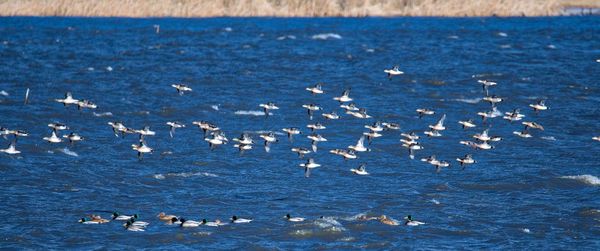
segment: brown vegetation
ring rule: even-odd
[[[204,17],[227,16],[280,16],[284,17],[305,16],[453,16],[489,16],[493,15],[504,16],[541,16],[560,15],[563,9],[567,6],[600,7],[600,0],[0,0],[0,16],[112,16],[135,17]]]

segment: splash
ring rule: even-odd
[[[96,117],[109,117],[114,115],[110,112],[106,112],[100,113],[93,112],[93,115]]]
[[[342,36],[338,35],[340,34],[332,33],[323,33],[321,34],[317,34],[312,36],[311,38],[314,40],[320,40],[337,39],[342,39]]]
[[[567,176],[562,176],[559,178],[567,179],[571,179],[579,181],[585,183],[589,185],[595,186],[599,186],[600,184],[600,179],[597,177],[592,175],[586,174],[585,175]]]
[[[64,149],[60,149],[61,152],[67,155],[75,157],[78,157],[78,154],[77,153],[72,151],[65,147]]]
[[[204,172],[184,172],[180,173],[174,173],[160,174],[156,174],[152,176],[156,179],[157,179],[161,180],[166,178],[167,177],[183,177],[185,178],[193,176],[215,177],[220,177],[217,175],[212,173]]]
[[[262,111],[255,111],[249,110],[251,111],[243,110],[239,110],[234,113],[236,115],[242,115],[259,116],[265,116],[265,113]],[[269,115],[274,115],[271,113],[269,113]]]

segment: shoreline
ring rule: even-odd
[[[594,15],[600,15],[600,0],[447,0],[443,1],[429,0],[344,0],[330,1],[308,0],[197,0],[113,0],[93,1],[71,0],[0,0],[0,17],[100,17],[135,18],[203,18],[236,17],[295,18],[328,17],[482,17],[540,17]]]

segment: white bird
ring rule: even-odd
[[[370,118],[371,118],[371,116],[367,114],[367,112],[365,108],[361,108],[357,111],[350,111],[350,110],[346,112],[346,113],[351,115],[357,118],[365,119]]]
[[[446,129],[444,126],[444,122],[446,118],[446,114],[445,113],[435,125],[429,125],[429,128],[436,131],[442,131]]]
[[[340,117],[337,113],[333,112],[329,113],[324,113],[321,115],[327,119],[334,120],[336,120],[340,118]]]
[[[43,137],[43,140],[45,140],[51,143],[58,143],[62,142],[62,139],[58,137],[55,130],[53,130],[51,136],[49,137]]]
[[[369,174],[366,170],[366,164],[362,164],[356,169],[351,169],[349,170],[355,174],[360,175],[369,175]]]
[[[322,89],[322,85],[319,83],[318,82],[315,86],[306,88],[306,90],[310,92],[314,95],[315,94],[322,94],[325,92]]]
[[[511,112],[505,112],[505,116],[503,116],[503,120],[504,119],[511,121],[509,122],[518,121],[525,117],[525,115],[521,114],[520,113],[520,109],[516,108],[518,109],[515,109]]]
[[[234,223],[241,224],[245,223],[249,223],[253,221],[252,219],[238,218],[238,217],[234,215],[233,217],[232,215],[231,222]]]
[[[409,154],[409,158],[414,159],[414,151],[419,150],[425,149],[417,142],[416,143],[404,144],[401,146],[408,148]]]
[[[299,217],[291,217],[290,213],[289,215],[288,213],[285,217],[287,221],[294,222],[300,222],[305,221],[305,218]]]
[[[184,84],[172,84],[171,86],[175,88],[180,96],[181,95],[183,95],[187,90],[187,92],[192,91],[192,88]]]
[[[145,153],[152,153],[153,151],[153,149],[146,145],[144,141],[142,140],[140,140],[139,144],[133,144],[131,145],[133,150],[137,151],[138,159],[142,160],[144,152]]]
[[[120,136],[119,135],[120,132],[123,137],[128,130],[129,129],[120,122],[108,122],[109,126],[110,124],[116,137]]]
[[[14,140],[9,144],[8,148],[4,149],[0,149],[0,152],[3,152],[10,155],[18,154],[22,153],[18,150],[17,150],[15,146],[16,144],[15,140]]]
[[[351,111],[357,111],[360,109],[353,103],[349,103],[351,104],[344,104],[340,105],[340,109],[341,108],[345,109],[346,112]]]
[[[545,100],[540,100],[535,104],[530,104],[529,106],[533,108],[536,113],[540,112],[538,111],[543,111],[548,109],[548,108],[545,104]]]
[[[460,121],[457,123],[461,124],[463,129],[471,128],[476,127],[476,126],[473,121],[474,120],[470,119],[466,121]]]
[[[288,139],[291,141],[289,142],[293,142],[293,135],[297,135],[303,133],[299,130],[300,129],[295,127],[291,127],[289,128],[283,128],[282,130],[287,133],[288,137]]]
[[[270,115],[269,112],[271,110],[277,110],[280,108],[274,104],[276,103],[270,102],[269,102],[265,104],[259,104],[260,107],[262,107],[264,112],[267,117]]]
[[[305,108],[306,108],[309,116],[309,119],[312,120],[313,116],[313,112],[315,111],[322,110],[322,108],[315,104],[305,104],[301,106]]]
[[[314,124],[309,124],[306,126],[312,130],[310,131],[321,130],[326,129],[326,127],[320,123],[318,122]]]
[[[300,164],[300,166],[305,168],[305,177],[309,177],[310,175],[310,169],[313,169],[321,166],[321,165],[316,163],[313,158],[309,158],[306,163]]]
[[[71,92],[67,92],[65,95],[65,98],[61,99],[55,99],[55,101],[61,103],[65,106],[72,104],[77,104],[79,100],[73,98]]]
[[[423,108],[420,108],[416,109],[417,114],[418,112],[419,118],[421,118],[425,115],[431,115],[435,114],[435,111],[429,109]]]
[[[241,138],[233,138],[232,140],[241,144],[246,145],[251,145],[255,143],[248,133],[244,133],[239,137]]]
[[[169,133],[171,138],[173,138],[173,134],[174,134],[176,128],[184,128],[185,126],[186,125],[178,122],[168,122],[166,123],[169,127]]]
[[[295,148],[290,149],[292,150],[290,151],[295,152],[298,154],[299,158],[303,158],[303,156],[310,153],[312,151],[308,150],[310,149],[299,147]]]
[[[471,154],[467,154],[462,158],[458,158],[456,159],[460,164],[463,168],[467,165],[476,163],[477,162],[473,159]]]
[[[367,148],[364,145],[365,136],[361,136],[356,145],[352,145],[348,146],[348,148],[357,152],[366,152],[371,150]]]
[[[84,138],[77,134],[73,132],[71,132],[71,133],[67,135],[63,135],[63,139],[64,138],[68,139],[71,144],[77,141],[81,141],[85,139]]]
[[[384,130],[384,127],[383,127],[381,122],[379,120],[372,125],[365,125],[364,127],[374,132],[380,132]]]
[[[385,68],[384,73],[387,73],[389,79],[391,80],[392,77],[395,76],[404,74],[405,73],[399,70],[399,66],[395,66],[391,69],[386,69]]]
[[[341,103],[345,102],[349,102],[353,101],[353,99],[349,97],[350,89],[350,88],[344,91],[340,97],[335,97],[332,99],[339,101]]]
[[[484,91],[485,91],[487,97],[487,95],[489,95],[488,87],[489,89],[489,87],[497,85],[497,83],[495,82],[484,80],[478,80],[478,83],[481,83]]]
[[[77,102],[78,110],[81,110],[83,108],[96,109],[97,107],[97,105],[88,100],[82,100]]]
[[[529,138],[533,137],[528,131],[524,130],[522,131],[513,131],[513,135],[514,134],[520,137],[525,138]]]
[[[405,217],[406,223],[405,221],[405,225],[410,226],[417,226],[425,224],[424,222],[417,221],[413,219],[411,215],[409,215]]]
[[[273,132],[271,132],[266,134],[262,134],[259,136],[265,140],[264,144],[265,148],[265,150],[267,153],[270,152],[270,147],[271,143],[279,142],[278,141],[278,140]]]

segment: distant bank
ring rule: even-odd
[[[0,0],[0,16],[87,16],[154,17],[181,17],[258,16],[301,17],[340,16],[351,17],[376,16],[509,16],[546,16],[599,14],[600,6],[600,0]]]

